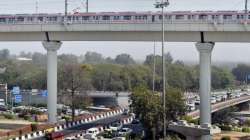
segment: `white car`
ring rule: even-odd
[[[129,134],[132,133],[132,129],[128,128],[121,128],[123,129],[119,130],[118,134],[121,136],[124,136]]]
[[[110,129],[113,131],[118,131],[122,128],[122,124],[118,122],[111,124]]]
[[[216,103],[216,99],[217,98],[213,97],[210,99],[211,103],[211,104],[215,104]]]
[[[91,128],[86,131],[86,135],[83,137],[88,138],[96,138],[96,136],[100,133],[98,128]]]

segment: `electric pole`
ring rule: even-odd
[[[89,11],[89,4],[88,0],[86,0],[86,13],[90,12]]]
[[[155,62],[156,64],[155,60],[156,62],[155,57],[155,52],[156,54],[155,49],[156,45],[154,40],[154,49],[153,62],[153,82],[152,87],[153,85],[152,90],[153,88],[153,94],[155,90],[155,69],[156,65]]]
[[[36,5],[35,9],[36,11],[36,15],[38,12],[38,0],[36,0]]]
[[[68,0],[65,0],[65,18],[67,17],[68,11]],[[68,19],[66,19],[66,20],[67,20]]]

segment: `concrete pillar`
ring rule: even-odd
[[[47,87],[48,93],[47,102],[49,121],[49,123],[56,123],[57,121],[57,51],[61,46],[62,43],[59,41],[53,41],[49,42],[45,41],[42,43],[47,52]]]
[[[200,102],[200,122],[201,126],[205,125],[206,126],[210,124],[211,124],[211,103],[210,99],[211,87],[211,53],[213,49],[214,45],[214,43],[198,43],[200,42],[196,43],[196,47],[199,52],[200,62],[200,79],[199,84]],[[209,135],[202,137],[202,140],[211,140],[211,136]]]

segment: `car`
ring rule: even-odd
[[[86,136],[85,134],[84,138],[96,138],[96,136],[100,133],[98,128],[91,128],[86,131]]]
[[[211,100],[211,104],[215,104],[216,102],[216,98],[215,97],[211,97],[210,102]]]
[[[124,109],[123,114],[124,115],[129,115],[129,109]]]
[[[195,108],[195,103],[188,103],[187,105],[188,111],[193,111],[197,108]]]
[[[221,96],[217,96],[216,98],[216,102],[221,102],[222,101],[222,97]]]
[[[113,131],[118,131],[122,128],[122,124],[118,122],[111,124],[110,129]]]
[[[132,129],[128,128],[121,128],[123,129],[119,130],[118,134],[121,136],[124,136],[129,134],[132,133]]]
[[[194,103],[196,104],[194,105],[199,105],[200,103],[200,99],[196,99]]]
[[[139,124],[140,122],[140,120],[138,119],[133,119],[132,124]]]

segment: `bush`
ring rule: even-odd
[[[14,119],[16,117],[14,115],[10,114],[4,114],[4,117],[7,119]]]
[[[232,131],[232,127],[228,125],[223,125],[219,126],[221,128],[221,130],[228,131]]]
[[[31,116],[27,115],[26,114],[23,118],[25,119],[23,120],[31,120]]]
[[[232,139],[228,136],[225,136],[220,139],[222,140],[230,140]]]
[[[38,124],[34,123],[31,124],[32,131],[37,131],[38,129]]]
[[[242,132],[249,133],[250,133],[250,128],[248,127],[244,127],[243,129],[242,127]]]

